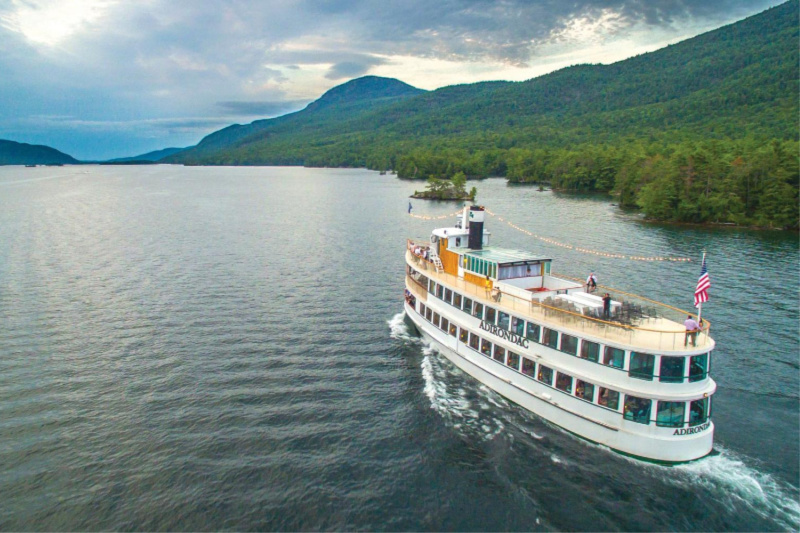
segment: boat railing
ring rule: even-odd
[[[414,253],[415,246],[431,246],[427,242],[409,240],[408,257],[409,264],[416,265],[431,279],[445,283],[466,296],[472,295],[487,301],[494,301],[493,307],[539,322],[546,327],[558,328],[568,334],[578,332],[583,335],[649,350],[686,351],[713,346],[709,335],[710,323],[705,320],[701,331],[688,335],[683,325],[683,320],[689,313],[656,301],[607,287],[602,287],[602,293],[608,292],[614,300],[620,302],[610,317],[597,316],[597,310],[581,310],[569,303],[552,297],[546,297],[540,301],[532,296],[526,298],[477,285],[445,272],[438,272],[432,262]],[[695,337],[693,346],[691,336]]]

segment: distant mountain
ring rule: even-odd
[[[303,110],[272,119],[259,120],[246,125],[234,124],[207,136],[197,145],[177,154],[165,158],[164,162],[176,162],[210,164],[209,155],[258,139],[300,131],[312,131],[321,123],[334,124],[350,116],[385,107],[413,97],[426,92],[398,80],[373,76],[366,76],[345,83],[329,90]],[[243,160],[240,164],[254,164]]]
[[[187,148],[181,148],[171,147],[135,156],[129,157],[117,158],[105,161],[105,163],[122,163],[138,161],[147,161],[156,162],[164,158],[175,154],[186,149]]]
[[[397,170],[400,175],[415,177],[451,175],[460,169],[470,176],[507,175],[509,149],[562,148],[584,144],[618,143],[645,139],[663,144],[678,141],[720,139],[797,139],[798,35],[798,2],[792,1],[739,22],[665,48],[609,65],[578,65],[524,82],[491,82],[447,87],[426,93],[395,80],[371,77],[356,79],[332,89],[302,111],[272,119],[231,126],[207,136],[196,146],[166,160],[194,164],[238,164],[330,166],[350,166]],[[436,151],[442,165],[425,165],[415,159],[414,152]],[[477,157],[476,151],[492,152]]]
[[[68,155],[53,148],[42,145],[34,145],[7,140],[0,140],[0,165],[59,164],[77,164],[79,161]]]

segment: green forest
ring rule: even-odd
[[[461,173],[472,179],[499,175],[517,183],[548,184],[558,190],[606,192],[618,196],[620,206],[640,209],[648,218],[695,223],[726,223],[796,229],[798,225],[798,184],[800,180],[799,98],[798,2],[791,1],[739,22],[665,48],[609,65],[578,65],[524,82],[490,82],[446,87],[429,93],[388,78],[364,77],[336,87],[300,112],[243,126],[232,126],[209,136],[193,148],[171,156],[167,161],[197,164],[357,167],[396,172],[400,178],[448,180]]]

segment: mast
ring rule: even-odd
[[[703,302],[699,302],[698,309],[698,324],[701,324],[702,306]],[[706,255],[706,251],[704,249],[703,252],[703,256],[701,264],[705,264]],[[702,332],[702,328],[701,326],[701,330]]]

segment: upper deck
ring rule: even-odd
[[[702,330],[696,334],[696,346],[689,342],[683,322],[689,313],[656,301],[608,287],[599,286],[598,294],[609,293],[612,299],[612,311],[608,317],[604,317],[602,300],[595,294],[587,294],[581,280],[549,274],[549,259],[536,259],[542,262],[539,268],[530,269],[533,259],[522,260],[513,265],[500,264],[481,266],[488,269],[486,275],[482,277],[464,270],[465,258],[478,256],[473,250],[449,251],[446,240],[439,241],[440,251],[434,256],[442,258],[437,266],[435,257],[422,257],[413,251],[431,245],[428,241],[408,240],[406,262],[429,278],[508,313],[533,320],[545,326],[576,334],[586,339],[617,344],[633,350],[686,355],[706,352],[714,348],[714,342],[709,335],[710,324],[705,320]],[[485,257],[501,257],[510,250],[486,249],[479,254]],[[517,276],[503,279],[498,273],[504,268],[517,268]],[[427,299],[427,288],[420,287],[417,296]],[[457,256],[448,260],[448,253]]]

